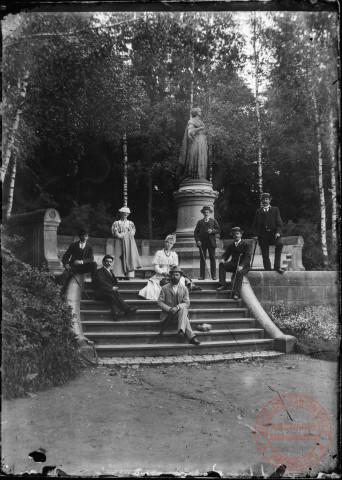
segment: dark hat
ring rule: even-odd
[[[242,234],[243,234],[243,232],[241,228],[239,227],[233,227],[231,230],[231,235],[232,235],[236,232],[238,231],[239,232]]]
[[[201,209],[201,213],[203,214],[205,210],[209,210],[211,214],[213,212],[213,208],[210,206],[205,206]]]
[[[268,193],[262,193],[261,196],[261,200],[264,198],[270,198],[271,199],[272,198],[270,194]]]
[[[102,262],[103,264],[107,258],[109,258],[113,261],[114,261],[114,257],[111,255],[107,254],[103,257]]]
[[[175,265],[177,266],[174,266],[171,268],[169,273],[171,274],[174,273],[179,273],[183,275],[183,273],[179,266]]]
[[[79,227],[78,234],[79,236],[84,235],[89,235],[89,232],[87,228],[83,227],[81,227],[80,229]]]

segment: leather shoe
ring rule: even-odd
[[[212,280],[216,281],[217,279],[218,278],[214,276],[213,275]]]
[[[189,344],[193,344],[193,345],[197,346],[201,344],[201,343],[195,336],[193,337],[189,340]]]
[[[192,290],[193,291],[202,291],[202,288],[198,286],[195,285]]]
[[[205,280],[205,278],[203,277],[199,277],[198,280]]]
[[[113,312],[112,319],[113,321],[117,321],[121,318],[120,317],[124,316],[124,312],[116,311],[118,312]]]
[[[277,268],[276,270],[276,268],[273,270],[280,274],[282,274],[286,271],[285,270],[281,268]]]
[[[215,290],[218,291],[222,291],[226,289],[226,287],[221,285],[222,286],[220,286]]]
[[[128,316],[132,315],[137,312],[137,308],[135,307],[129,307],[129,308],[126,312],[126,316]]]
[[[240,297],[238,296],[240,295],[234,294],[232,298],[235,300],[239,300]]]

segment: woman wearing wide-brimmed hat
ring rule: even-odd
[[[128,220],[127,217],[131,212],[128,207],[123,207],[119,210],[120,220],[114,221],[111,230],[114,237],[114,254],[115,258],[113,271],[116,277],[121,278],[129,278],[134,277],[134,271],[142,266],[135,240],[134,238],[136,230],[133,222]]]
[[[177,252],[171,251],[176,241],[176,234],[169,234],[164,241],[164,248],[156,252],[152,261],[154,271],[156,272],[154,276],[149,279],[147,284],[138,294],[148,300],[158,300],[162,285],[169,281],[169,272],[173,266],[178,266],[179,262]],[[181,276],[181,284],[186,285],[190,291],[201,290],[201,288],[195,286],[188,277]]]

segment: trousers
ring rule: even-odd
[[[276,238],[274,234],[265,230],[258,237],[258,239],[262,255],[264,270],[268,271],[272,270],[271,265],[269,254],[269,249],[270,245],[275,245],[274,269],[279,269],[281,260],[281,253],[283,248],[283,244],[280,236]]]
[[[107,288],[109,289],[105,289],[97,290],[95,293],[95,298],[98,300],[102,300],[107,301],[110,303],[111,309],[113,314],[124,311],[125,313],[129,311],[129,307],[122,297],[118,291]]]
[[[188,339],[190,339],[195,336],[191,328],[188,316],[188,309],[184,307],[181,307],[179,311],[174,315],[174,319],[178,322],[178,331],[182,330]]]
[[[209,242],[201,242],[201,247],[199,248],[202,249],[203,255],[202,254],[200,249],[200,276],[200,277],[205,278],[206,274],[205,265],[205,260],[207,255],[207,251],[208,251],[210,262],[211,278],[216,277],[216,268],[215,251],[215,247]]]
[[[219,263],[219,282],[222,286],[226,285],[226,272],[234,272],[232,279],[234,283],[234,289],[232,294],[236,294],[240,295],[243,279],[244,276],[247,275],[250,269],[249,267],[244,267],[243,269],[236,272],[237,264],[230,261],[229,262]],[[235,275],[235,280],[233,279]]]

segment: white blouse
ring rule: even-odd
[[[114,237],[119,238],[123,238],[123,237],[128,231],[131,235],[135,236],[136,231],[134,223],[128,220],[119,220],[114,222],[111,228],[112,233]]]

